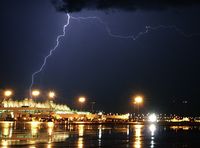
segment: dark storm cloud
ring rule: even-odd
[[[58,11],[67,12],[76,12],[80,11],[84,9],[95,10],[106,10],[115,9],[129,11],[133,11],[138,9],[149,10],[160,10],[165,9],[171,7],[175,7],[188,6],[192,5],[199,4],[200,2],[199,0],[50,0]]]

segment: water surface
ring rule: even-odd
[[[20,147],[37,148],[44,147],[48,148],[55,147],[76,147],[80,148],[87,147],[116,147],[147,148],[184,148],[193,148],[200,147],[200,126],[160,126],[155,124],[143,125],[138,124],[136,125],[109,124],[103,125],[55,125],[51,122],[47,123],[31,122],[22,123],[12,122],[8,122],[2,121],[0,124],[0,146],[5,148],[10,147]]]

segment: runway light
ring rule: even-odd
[[[157,117],[155,113],[153,113],[148,116],[148,121],[151,122],[152,122],[152,123],[157,121]]]

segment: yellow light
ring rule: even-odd
[[[6,90],[4,93],[5,98],[6,97],[10,97],[12,95],[12,91],[10,90]]]
[[[52,122],[48,122],[47,124],[48,128],[53,128],[54,127],[54,123]]]
[[[79,100],[80,103],[84,103],[86,99],[84,98],[86,97],[80,97]]]
[[[10,132],[9,133],[9,128],[3,128],[3,133],[1,134],[5,137],[7,137],[8,136]]]
[[[79,137],[78,139],[78,143],[77,147],[79,148],[83,148],[84,147],[83,143],[84,145],[83,141],[83,137]]]
[[[40,91],[38,90],[33,90],[32,93],[33,96],[39,96],[40,95]]]
[[[48,130],[48,135],[50,135],[51,136],[53,131],[53,127],[49,127]]]
[[[6,148],[7,148],[8,144],[8,140],[2,140],[1,143],[1,145],[5,147]]]
[[[141,148],[142,146],[142,138],[141,134],[142,136],[142,131],[143,125],[135,125],[134,127],[135,131],[134,142],[135,140],[134,144],[134,148]]]
[[[39,126],[40,122],[34,121],[31,122],[31,127],[33,128],[37,128]]]
[[[136,96],[134,100],[135,105],[136,104],[139,104],[143,102],[143,97],[139,96]]]
[[[54,98],[55,96],[55,92],[51,91],[49,93],[49,98]]]
[[[83,136],[84,134],[84,125],[78,125],[78,132],[79,136]]]

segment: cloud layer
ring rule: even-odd
[[[171,7],[176,7],[189,6],[197,4],[199,4],[200,2],[199,0],[51,0],[52,4],[55,6],[56,10],[63,12],[76,12],[80,11],[84,9],[93,10],[113,10],[117,9],[118,10],[133,11],[138,9],[149,10],[162,10]]]

